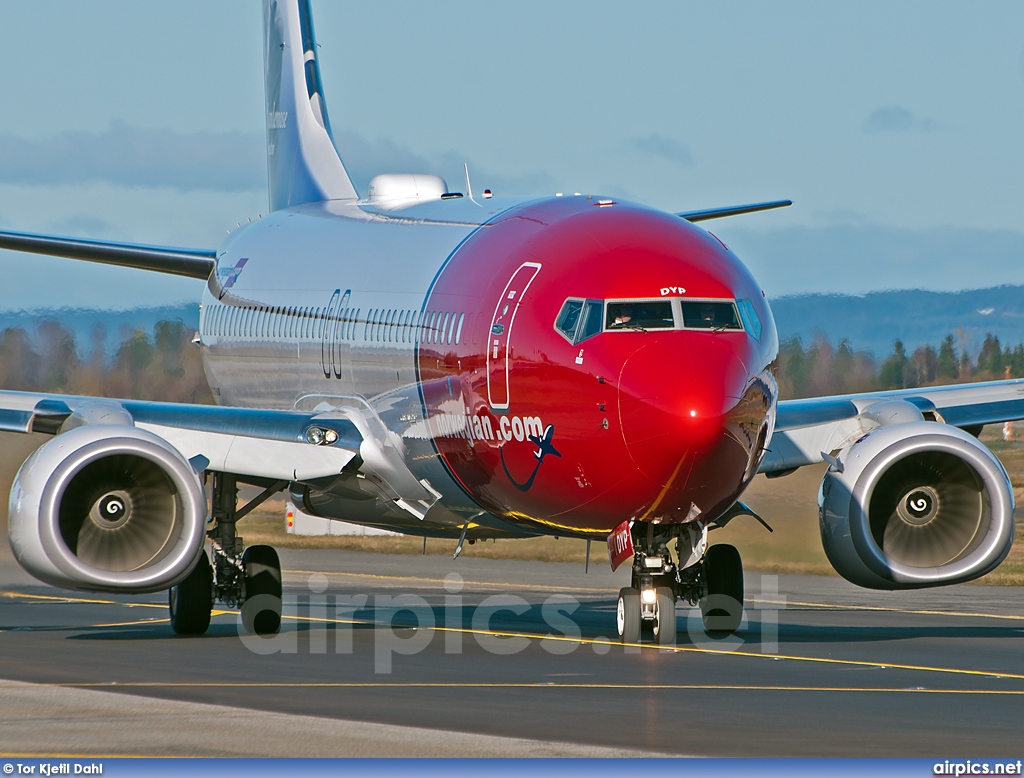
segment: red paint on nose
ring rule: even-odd
[[[734,336],[699,332],[676,333],[656,339],[634,352],[624,363],[619,380],[619,409],[622,434],[632,460],[641,471],[659,486],[682,487],[695,462],[719,443],[724,435],[729,414],[743,396],[748,380],[747,370],[736,353]],[[636,333],[635,337],[650,338],[650,334]]]

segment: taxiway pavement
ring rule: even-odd
[[[743,756],[993,756],[1018,752],[1024,699],[1024,588],[965,585],[923,592],[866,592],[831,577],[747,575],[747,621],[735,637],[719,641],[704,635],[690,608],[678,607],[679,642],[675,648],[625,647],[613,642],[615,595],[629,574],[594,563],[586,576],[581,565],[323,551],[284,551],[286,617],[282,633],[274,638],[240,637],[237,614],[219,611],[206,637],[180,638],[169,629],[164,595],[129,597],[69,593],[42,585],[20,571],[5,546],[0,552],[0,697],[0,754],[147,754],[275,756],[698,755]]]

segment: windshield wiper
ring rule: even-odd
[[[648,330],[638,323],[626,322],[619,322],[611,325],[608,329],[617,329],[628,328],[646,333]]]

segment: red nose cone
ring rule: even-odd
[[[730,338],[706,333],[673,333],[673,337],[650,343],[637,351],[625,362],[619,378],[619,409],[622,434],[632,460],[641,471],[659,486],[682,487],[696,459],[719,443],[724,434],[728,415],[742,397],[748,378],[747,371],[735,352]]]

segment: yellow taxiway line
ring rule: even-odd
[[[842,610],[876,612],[888,612],[915,615],[928,615],[969,618],[983,618],[1020,621],[1024,621],[1024,615],[982,613],[974,612],[950,611],[899,608],[895,607],[809,602],[790,600],[772,600],[753,598],[751,602],[782,606],[786,607],[793,606],[800,608],[820,608],[832,610]]]
[[[1008,680],[1024,680],[1024,674],[985,670],[978,670],[874,661],[731,650],[672,645],[664,646],[652,644],[625,644],[605,638],[589,638],[514,631],[493,631],[432,625],[424,628],[436,632],[451,632],[500,638],[521,638],[571,643],[583,645],[620,646],[664,653],[683,653],[805,662],[840,666],[900,670]],[[122,601],[61,597],[11,592],[0,592],[4,596],[19,599],[39,599],[75,603],[122,605],[128,607],[167,607],[163,605],[120,602]],[[365,619],[347,619],[323,617],[313,617],[284,614],[283,619],[310,623],[339,624],[366,626],[392,626],[388,623]],[[125,626],[153,623],[157,620],[144,620],[135,622],[123,622],[116,626]],[[64,629],[86,629],[112,625],[82,625]],[[213,615],[237,615],[238,611],[218,610]],[[34,629],[58,630],[53,626]],[[29,631],[34,628],[28,627],[21,630]],[[418,625],[409,629],[421,629]],[[406,628],[396,624],[396,628]]]

